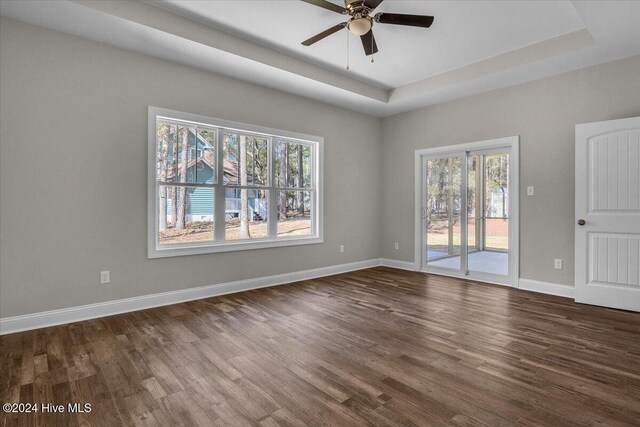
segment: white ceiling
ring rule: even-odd
[[[346,31],[333,35],[311,47],[302,47],[299,42],[345,19],[341,15],[295,0],[178,1],[44,0],[1,0],[0,15],[126,49],[218,73],[380,117],[432,104],[525,82],[617,59],[640,54],[640,1],[454,1],[448,2],[386,0],[378,10],[435,15],[431,29],[423,29],[379,24],[374,28],[380,52],[372,65],[364,56],[358,39],[351,37],[351,71],[344,70],[346,55]]]
[[[399,87],[421,79],[448,71],[583,28],[584,24],[570,1],[419,1],[385,0],[374,12],[408,13],[435,16],[434,25],[429,29],[380,24],[375,25],[374,32],[379,50],[373,63],[364,54],[360,39],[354,36],[350,36],[350,75],[387,89]],[[187,16],[246,38],[342,72],[346,64],[346,40],[348,31],[343,30],[309,47],[301,46],[302,41],[338,23],[346,21],[345,16],[299,1],[227,1],[159,0],[152,3],[167,10]],[[332,1],[337,4],[345,5],[338,0]]]

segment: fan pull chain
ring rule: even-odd
[[[373,33],[372,29],[370,30],[371,36],[371,42],[372,52],[371,59],[371,63],[374,63],[374,46]]]
[[[350,69],[349,62],[349,31],[346,32],[347,36],[347,40],[346,65],[346,69],[348,70]]]

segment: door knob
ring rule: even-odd
[[[582,219],[580,219],[577,221],[578,225],[583,226],[586,224],[586,221]]]

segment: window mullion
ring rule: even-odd
[[[281,191],[314,191],[314,187],[277,187],[274,189]]]
[[[277,196],[275,171],[275,153],[276,149],[273,137],[269,137],[268,144],[269,179],[268,206],[268,237],[271,239],[277,237]]]
[[[317,232],[317,215],[315,214],[316,210],[316,192],[313,190],[308,190],[309,192],[309,200],[310,204],[309,208],[311,227],[311,231],[314,236]]]
[[[194,147],[195,153],[194,172],[194,182],[198,183],[198,139],[199,131],[198,126],[195,126],[194,129],[195,134],[194,135]],[[190,149],[188,146],[188,151],[190,151]]]
[[[189,187],[210,188],[214,188],[215,184],[202,183],[184,182],[171,182],[159,181],[158,184],[161,185],[167,186],[184,187]]]
[[[256,190],[268,190],[271,188],[269,187],[254,185],[248,185],[244,186],[240,185],[228,184],[224,186],[228,189],[241,190],[241,189]]]
[[[311,218],[312,234],[317,235],[320,231],[319,223],[318,223],[320,214],[319,193],[316,189],[318,188],[320,179],[317,168],[320,160],[319,146],[316,145],[311,148],[310,171],[310,182],[309,182],[311,194],[310,201],[311,199],[310,214]]]
[[[255,149],[256,147],[256,142],[255,138],[251,138],[252,144],[251,143],[252,149],[252,169],[251,173],[252,177],[251,176],[251,181],[255,186],[255,177],[256,153]]]
[[[214,197],[215,198],[214,207],[214,215],[215,219],[214,226],[214,239],[217,241],[223,241],[225,238],[225,192],[223,184],[224,174],[224,163],[223,140],[223,133],[221,129],[216,131],[216,148],[215,152],[216,158],[216,181]]]

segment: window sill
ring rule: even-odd
[[[148,254],[148,259],[162,258],[193,255],[251,250],[280,247],[306,245],[323,243],[323,238],[315,236],[303,236],[305,237],[287,238],[282,238],[270,240],[242,241],[218,243],[175,245],[159,248],[149,247]]]

